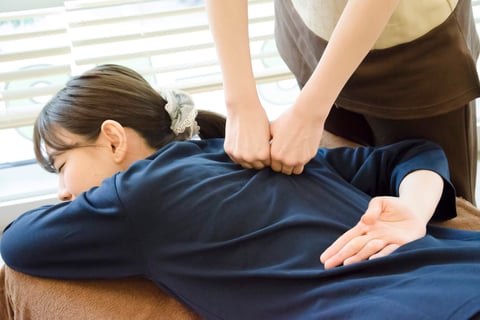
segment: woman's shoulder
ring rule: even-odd
[[[223,147],[224,139],[216,138],[210,139],[195,139],[183,141],[174,141],[161,148],[154,153],[146,159],[152,160],[160,158],[186,158],[194,156],[204,155],[211,154],[224,154],[226,155]]]

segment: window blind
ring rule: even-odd
[[[64,6],[59,8],[0,14],[0,129],[31,125],[37,114],[49,97],[59,90],[70,77],[102,63],[117,63],[133,68],[144,76],[154,87],[175,86],[193,93],[222,89],[222,82],[213,42],[209,29],[205,9],[201,1],[161,0],[78,0],[64,2]],[[254,71],[258,83],[273,82],[293,77],[279,58],[273,40],[273,2],[268,0],[249,0],[249,25]]]

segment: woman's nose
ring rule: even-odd
[[[62,189],[59,189],[58,196],[59,200],[64,201],[68,201],[72,200],[73,197],[72,194],[65,189],[64,188],[60,188]]]
[[[64,201],[68,201],[72,200],[73,197],[71,193],[66,188],[62,178],[60,178],[59,181],[59,187],[58,196],[59,200]]]
[[[59,176],[58,183],[58,196],[59,200],[64,201],[68,201],[73,200],[73,195],[69,192],[65,186],[65,184],[62,176]]]

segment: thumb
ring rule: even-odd
[[[374,197],[376,198],[372,198],[367,209],[361,218],[361,222],[365,224],[370,225],[374,224],[379,218],[380,214],[382,213],[383,207],[383,202],[382,198],[378,197]]]

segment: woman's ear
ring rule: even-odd
[[[122,162],[125,158],[128,150],[127,135],[125,129],[121,124],[116,121],[112,120],[105,120],[101,126],[101,134],[104,138],[109,143],[114,161],[118,163]]]

